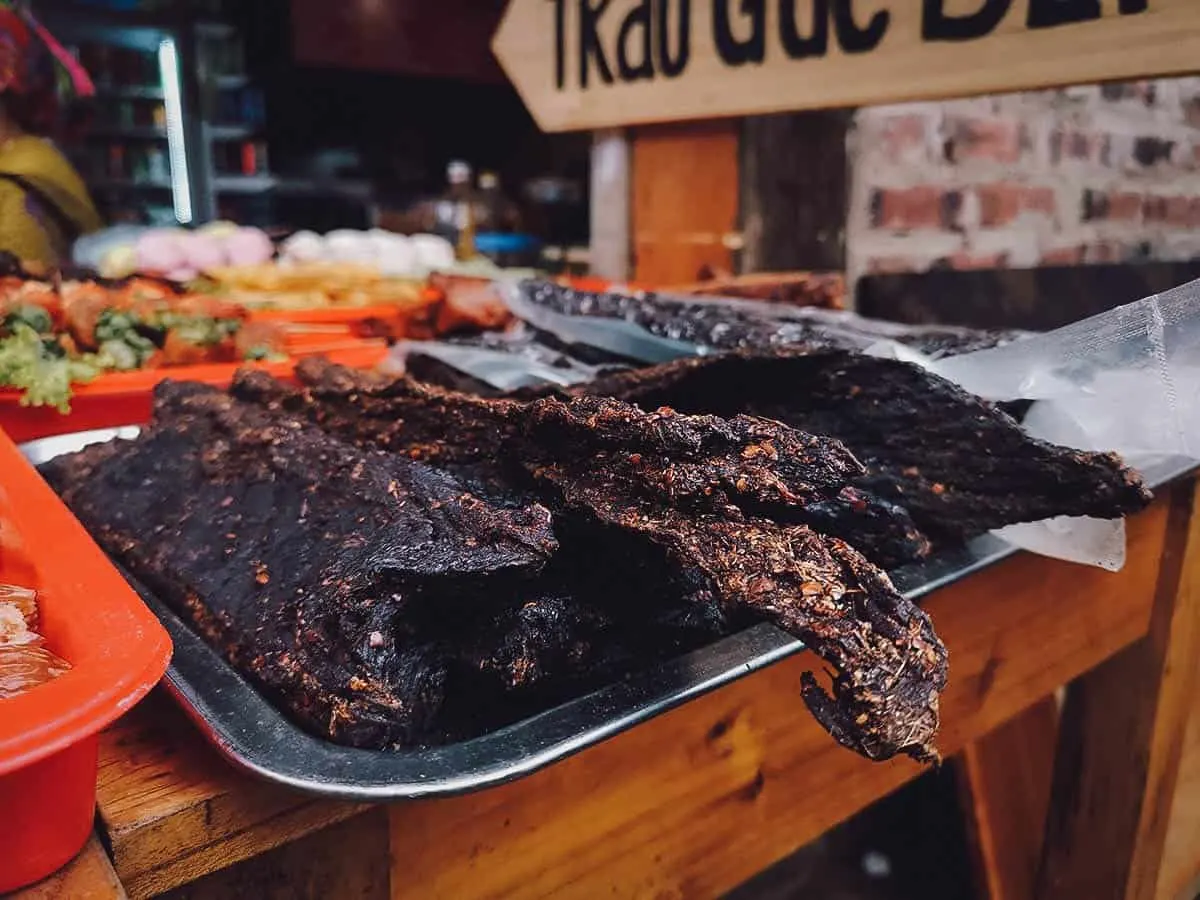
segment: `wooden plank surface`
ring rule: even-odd
[[[646,0],[564,1],[512,0],[493,42],[494,52],[541,128],[557,131],[933,99],[1195,71],[1200,35],[1200,9],[1194,0],[1020,0],[957,0],[881,3],[780,3],[698,0],[649,4]],[[781,33],[779,10],[793,10],[796,30],[790,49]],[[688,53],[681,53],[680,16],[688,9]],[[934,20],[941,10],[959,26],[953,37]],[[717,25],[726,25],[725,52],[718,41]],[[814,9],[825,13],[814,22]]]
[[[1195,487],[1190,481],[1172,490],[1167,540],[1148,635],[1069,685],[1062,714],[1045,848],[1035,896],[1039,898],[1087,897],[1091,900],[1151,900],[1155,894],[1188,715],[1194,705],[1197,658],[1200,653],[1200,567],[1183,563],[1200,559],[1200,514],[1194,515]]]
[[[982,737],[967,744],[953,762],[959,782],[963,810],[981,900],[1026,900],[1033,895],[1043,842],[1044,826],[1049,804],[1059,711],[1055,697],[1049,696]]]
[[[803,654],[745,678],[526,779],[479,794],[391,806],[393,896],[426,898],[639,897],[707,897],[720,895],[917,774],[920,769],[906,760],[873,765],[838,747],[815,724],[798,698],[799,676],[816,662]],[[1167,504],[1159,502],[1129,524],[1129,564],[1118,574],[1022,555],[931,596],[925,604],[950,650],[950,683],[943,697],[940,749],[950,755],[1139,638],[1147,631],[1167,519]]]
[[[132,898],[153,896],[347,818],[364,808],[353,804],[315,800],[237,772],[219,758],[169,698],[157,692],[103,735],[100,747],[97,798],[100,817],[111,844],[115,869]]]
[[[99,840],[94,835],[78,855],[69,863],[53,875],[37,884],[7,896],[9,900],[126,900],[127,896]]]
[[[733,257],[723,240],[735,230],[738,216],[738,130],[735,123],[724,122],[639,129],[632,136],[632,201],[631,226],[634,248],[634,280],[648,285],[696,282],[702,269],[733,271]]]
[[[1156,895],[1159,900],[1188,900],[1200,894],[1200,831],[1200,697],[1193,699],[1170,817]]]
[[[362,814],[207,876],[161,895],[158,900],[388,900],[390,893],[388,818],[383,807],[376,807]]]

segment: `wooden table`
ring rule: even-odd
[[[244,776],[221,761],[165,696],[154,696],[107,732],[102,743],[98,796],[100,835],[128,897],[344,897],[367,898],[598,897],[702,898],[720,895],[923,771],[907,759],[874,765],[836,746],[808,715],[798,696],[799,675],[817,661],[804,653],[762,670],[518,782],[462,797],[372,807],[313,800]],[[971,819],[989,896],[1152,898],[1155,891],[1194,679],[1200,604],[1187,558],[1197,559],[1200,517],[1193,517],[1193,483],[1171,490],[1129,524],[1129,563],[1116,574],[1022,554],[935,593],[925,603],[951,653],[951,681],[942,699],[941,750],[956,757],[975,802]],[[1058,733],[1056,771],[1012,751],[1014,732],[1040,720],[1042,744]],[[1050,697],[1067,684],[1060,726]],[[1037,826],[1048,802],[1051,808],[1044,844]],[[1037,821],[1014,834],[1020,814]]]

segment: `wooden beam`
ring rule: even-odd
[[[733,271],[733,253],[725,242],[736,229],[738,213],[738,127],[732,122],[647,127],[633,132],[632,163],[632,230],[634,246],[634,280],[650,285],[697,281],[702,270]]]
[[[803,654],[756,673],[534,775],[508,785],[462,797],[390,806],[394,897],[489,898],[633,896],[704,897],[721,895],[922,771],[906,760],[874,765],[838,747],[812,720],[797,696],[800,674],[819,663]],[[1117,574],[1022,554],[931,596],[925,604],[951,652],[950,683],[942,699],[941,751],[952,754],[1147,633],[1166,525],[1167,503],[1161,501],[1129,523],[1129,563]]]
[[[1027,900],[1033,895],[1043,842],[1044,825],[1048,810],[1059,713],[1055,698],[1051,695],[977,740],[968,743],[953,762],[959,782],[963,811],[980,897],[989,900]]]
[[[743,121],[741,148],[742,271],[746,272],[781,271],[841,272],[845,267],[845,239],[849,176],[847,141],[852,111],[834,110],[783,115],[750,117]]]
[[[1155,892],[1180,761],[1187,718],[1193,704],[1197,661],[1200,645],[1200,566],[1183,564],[1200,558],[1200,516],[1195,514],[1196,488],[1190,481],[1171,490],[1168,528],[1147,636],[1068,686],[1055,765],[1051,808],[1036,897],[1041,898],[1087,897],[1091,900],[1151,900]]]
[[[311,900],[388,900],[390,893],[388,818],[382,806],[227,868],[216,871],[198,880],[159,896],[158,900],[295,900],[302,897]]]

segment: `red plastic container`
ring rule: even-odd
[[[39,590],[39,630],[50,649],[72,665],[70,672],[15,698],[0,701],[0,894],[37,881],[68,862],[85,844],[94,819],[98,733],[139,701],[163,677],[171,651],[170,640],[162,626],[6,435],[0,431],[0,580]]]

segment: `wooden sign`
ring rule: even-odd
[[[1200,0],[512,0],[492,44],[495,53],[543,130],[554,131],[948,97],[1117,79],[1200,71]]]

